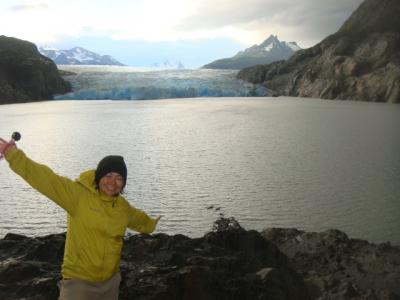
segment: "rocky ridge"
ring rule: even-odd
[[[115,59],[109,55],[100,55],[94,52],[81,47],[74,47],[70,49],[66,50],[61,50],[43,47],[39,47],[39,52],[43,55],[49,58],[59,65],[102,65],[121,66],[125,65]]]
[[[365,241],[349,239],[344,233],[334,230],[318,233],[309,233],[293,229],[267,229],[262,232],[244,229],[232,218],[224,218],[215,222],[213,230],[200,238],[191,238],[181,235],[156,234],[152,235],[134,235],[126,238],[123,250],[121,264],[122,281],[120,288],[120,299],[157,299],[170,300],[225,299],[230,300],[279,299],[400,299],[398,284],[400,276],[400,249],[387,244],[375,245]],[[56,299],[58,294],[57,282],[60,278],[59,272],[63,254],[65,235],[61,234],[32,238],[14,234],[7,234],[0,242],[0,299]]]
[[[261,64],[266,64],[281,60],[286,60],[297,51],[301,49],[295,42],[281,42],[276,35],[270,35],[264,42],[259,45],[255,45],[237,53],[237,54],[230,58],[219,59],[201,67],[207,69],[240,69]]]
[[[55,94],[62,94],[70,91],[71,87],[69,83],[63,80],[59,73],[57,68],[53,61],[39,53],[36,46],[32,43],[14,38],[4,36],[0,36],[0,104],[26,102],[42,100],[51,100]]]
[[[336,33],[326,38],[321,42],[311,48],[298,51],[287,61],[281,61],[263,66],[258,66],[241,70],[238,74],[238,78],[254,83],[261,83],[275,96],[283,95],[301,97],[311,97],[327,99],[345,99],[378,102],[400,103],[400,31],[400,2],[396,0],[365,0]]]

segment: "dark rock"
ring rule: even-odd
[[[213,231],[207,234],[203,238],[191,239],[181,235],[169,236],[162,234],[158,234],[151,236],[133,236],[125,241],[121,267],[123,278],[121,289],[120,299],[250,299],[308,299],[305,286],[300,276],[288,267],[286,257],[271,243],[266,240],[257,232],[244,230],[234,219],[220,219],[214,225]],[[267,274],[257,272],[266,268],[273,270]]]
[[[336,33],[326,38],[318,44],[308,49],[298,51],[286,61],[277,62],[267,65],[244,69],[238,73],[238,78],[254,83],[262,83],[274,96],[283,95],[301,97],[311,97],[329,99],[345,99],[380,102],[400,103],[400,54],[398,50],[400,46],[400,18],[396,17],[400,14],[400,2],[396,0],[365,0],[360,6]]]
[[[215,223],[213,231],[200,238],[193,239],[182,235],[169,236],[165,234],[143,235],[134,235],[126,238],[122,255],[121,266],[122,280],[120,290],[120,299],[158,299],[166,300],[191,299],[227,299],[231,300],[260,299],[309,299],[305,285],[301,277],[289,267],[286,258],[275,245],[263,238],[259,232],[245,230],[233,219],[221,219]],[[65,238],[65,234],[32,238],[9,234],[0,241],[0,299],[56,299],[58,294],[57,283],[60,278],[60,268]]]
[[[295,229],[270,228],[265,230],[261,233],[267,240],[276,244],[281,251],[287,255],[290,266],[302,275],[312,299],[400,299],[400,248],[392,246],[388,243],[377,245],[361,240],[349,238],[345,233],[337,230],[329,230],[319,233],[306,232]]]
[[[0,36],[0,104],[26,102],[42,100],[48,100],[53,99],[53,95],[65,93],[71,90],[70,84],[62,79],[54,62],[39,53],[36,46],[30,42],[4,36]]]
[[[120,299],[162,300],[199,299],[235,300],[260,299],[399,299],[400,261],[400,249],[387,244],[375,245],[365,241],[352,239],[340,231],[331,230],[320,233],[309,233],[295,229],[268,229],[260,233],[243,229],[234,219],[219,219],[214,225],[213,230],[200,238],[190,238],[183,235],[168,235],[160,233],[152,235],[133,235],[125,239],[121,262],[122,281],[120,288]],[[58,293],[57,282],[61,279],[60,272],[65,238],[65,234],[59,234],[33,238],[8,233],[0,242],[0,299],[57,299]]]
[[[60,273],[61,263],[63,254],[65,235],[63,234],[34,238],[24,237],[20,235],[12,234],[7,234],[5,238],[0,241],[0,299],[57,299],[59,291],[58,292],[57,283],[61,278]]]
[[[20,240],[29,239],[29,238],[23,235],[12,233],[7,233],[5,237],[4,236],[4,240],[12,240],[10,241],[16,240]]]

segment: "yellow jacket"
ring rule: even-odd
[[[140,210],[133,207],[121,196],[111,197],[103,195],[95,188],[94,177],[94,170],[87,171],[81,174],[79,178],[74,181],[56,174],[49,167],[37,163],[28,158],[19,148],[8,151],[6,157],[11,169],[25,180],[34,188],[66,210],[68,214],[68,226],[62,270],[63,278],[73,278],[95,282],[109,279],[119,270],[119,266],[123,239],[127,227],[136,231],[144,233],[149,233],[154,231],[157,222]]]

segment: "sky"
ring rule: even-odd
[[[192,68],[199,67],[216,59],[233,56],[238,52],[255,44],[261,44],[270,34],[277,35],[281,41],[296,41],[301,48],[311,47],[327,36],[337,31],[343,23],[360,4],[363,0],[110,0],[0,0],[0,35],[10,36],[30,41],[39,46],[48,46],[60,49],[69,49],[75,46],[79,46],[103,55],[108,54],[125,64],[132,66],[144,67],[167,60],[180,61],[187,67]]]

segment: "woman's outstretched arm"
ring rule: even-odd
[[[4,156],[8,162],[11,169],[25,180],[28,184],[63,208],[69,213],[73,215],[79,199],[76,196],[77,183],[65,177],[59,176],[48,167],[42,164],[35,162],[27,157],[24,152],[16,147],[15,143],[6,141],[0,137],[0,151]]]

